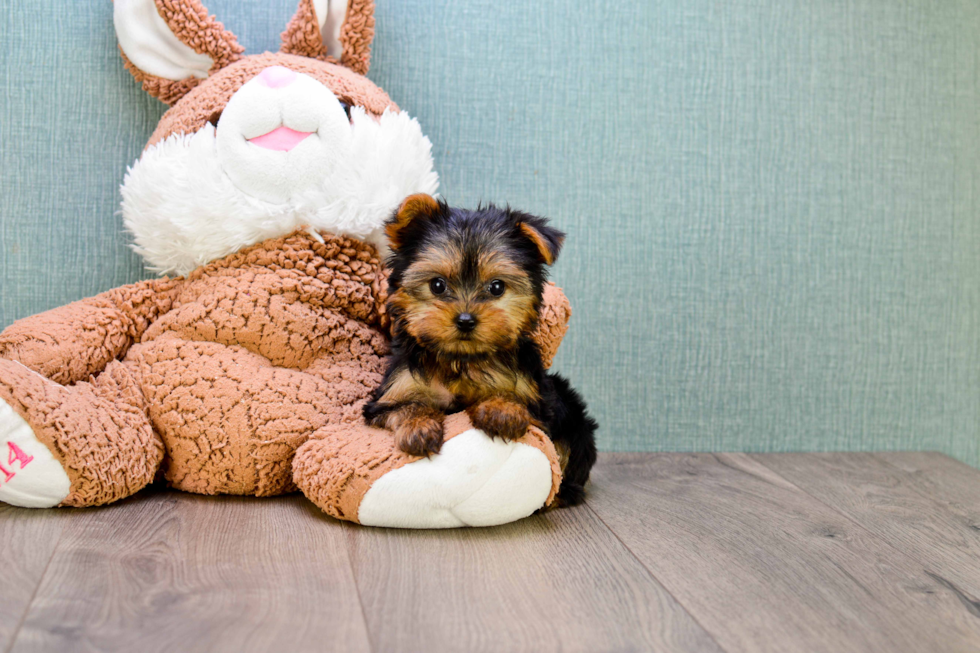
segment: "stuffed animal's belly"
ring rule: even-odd
[[[167,480],[177,489],[206,494],[274,495],[295,490],[292,480],[291,462],[296,449],[318,429],[329,423],[349,420],[362,393],[346,391],[312,374],[274,366],[265,358],[239,347],[167,337],[134,347],[129,357],[137,360],[152,422],[164,442],[167,453],[164,464]]]
[[[270,294],[262,288],[251,288],[248,293],[231,285],[210,289],[209,295],[174,309],[149,328],[144,336],[144,342],[166,337],[177,337],[184,340],[216,343],[244,348],[278,366],[302,370],[324,354],[352,358],[356,350],[367,350],[379,358],[386,355],[388,347],[385,337],[377,330],[336,310],[305,303],[297,293]]]

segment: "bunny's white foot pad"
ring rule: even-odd
[[[57,506],[68,496],[70,489],[70,480],[62,467],[46,447],[38,440],[29,424],[4,401],[0,398],[0,502],[16,506],[34,508],[47,508]]]
[[[362,525],[410,528],[450,528],[464,526],[489,526],[507,523],[527,516],[543,506],[552,489],[552,469],[548,458],[541,450],[526,444],[489,438],[481,431],[472,428],[446,441],[439,455],[413,462],[387,473],[375,482],[362,498],[358,512],[358,520]]]

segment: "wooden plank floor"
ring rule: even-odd
[[[330,520],[299,495],[272,499],[202,497],[151,490],[107,508],[77,510],[31,511],[0,506],[0,651],[727,651],[980,651],[980,472],[937,453],[874,454],[602,454],[586,505],[536,516],[500,528],[441,531],[406,531],[365,528]]]

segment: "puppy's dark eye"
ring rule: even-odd
[[[447,288],[447,285],[445,280],[441,278],[435,278],[430,281],[429,286],[430,290],[433,294],[438,296],[444,294]]]
[[[215,127],[217,126],[222,114],[222,110],[217,110],[210,115],[207,121]]]
[[[492,296],[496,297],[500,297],[504,293],[505,289],[505,285],[503,281],[499,280],[493,280],[488,286],[488,291]]]
[[[341,100],[340,104],[344,111],[346,115],[349,122],[351,121],[351,112],[352,108],[350,104]]]

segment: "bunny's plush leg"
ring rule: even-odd
[[[267,358],[240,347],[211,342],[188,341],[171,337],[135,346],[129,356],[140,364],[142,389],[148,403],[151,421],[168,451],[163,475],[173,488],[203,494],[228,494],[270,496],[295,491],[291,463],[295,450],[326,424],[361,418],[354,404],[367,396],[371,388],[357,381],[361,366],[349,367],[353,380],[345,379],[345,374],[326,363],[318,363],[303,371],[273,365]]]
[[[17,362],[0,359],[0,502],[27,507],[86,506],[106,504],[131,495],[152,481],[163,457],[163,445],[148,421],[145,401],[130,365],[117,361],[110,362],[97,377],[65,387],[40,375]]]
[[[323,428],[298,450],[293,462],[294,481],[310,500],[334,517],[367,525],[412,528],[441,528],[496,525],[519,519],[552,502],[561,480],[557,454],[550,440],[533,426],[522,438],[507,442],[497,438],[492,439],[473,427],[464,412],[446,417],[444,444],[439,454],[428,458],[412,456],[398,449],[390,432],[360,424],[333,425]]]

